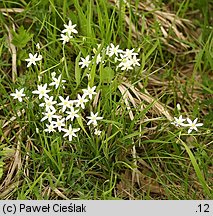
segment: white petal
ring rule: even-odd
[[[188,131],[188,134],[190,134],[192,130],[191,127]]]
[[[196,126],[203,126],[203,123],[197,123]]]
[[[191,125],[192,123],[191,119],[187,118],[188,123]]]
[[[193,122],[195,125],[197,122],[198,118],[196,118]]]

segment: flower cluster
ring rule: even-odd
[[[78,94],[76,99],[71,100],[69,96],[64,97],[60,95],[54,98],[54,96],[50,94],[52,90],[48,89],[47,82],[43,85],[38,85],[38,89],[32,92],[34,94],[38,94],[38,97],[40,100],[43,99],[39,106],[44,108],[43,117],[41,118],[41,122],[46,121],[46,127],[47,127],[44,131],[49,133],[57,131],[60,132],[65,132],[64,137],[68,136],[71,142],[72,138],[77,136],[76,134],[81,128],[73,128],[74,120],[77,118],[81,118],[81,113],[85,108],[86,104],[91,100],[96,93],[95,90],[97,86],[90,87],[89,85],[87,89],[83,89],[83,94]],[[85,117],[88,119],[87,125],[91,124],[96,127],[98,125],[96,121],[103,119],[102,117],[98,117],[98,113],[94,114],[92,111],[90,116]],[[54,86],[56,90],[58,87],[67,81],[61,79],[61,75],[57,78],[53,75],[52,78],[53,82],[49,83],[49,87]]]
[[[39,107],[43,108],[42,114],[43,116],[40,121],[45,123],[46,127],[44,131],[49,133],[58,131],[59,132],[64,132],[63,137],[69,136],[69,141],[72,141],[72,138],[77,136],[76,134],[81,128],[73,128],[74,120],[77,118],[81,118],[81,112],[85,109],[86,103],[92,100],[93,96],[97,94],[95,91],[97,86],[90,87],[89,85],[87,89],[83,89],[83,95],[78,94],[76,100],[71,100],[68,96],[64,97],[60,95],[55,97],[49,94],[55,90],[53,89],[48,89],[54,85],[56,89],[63,85],[63,83],[66,81],[61,79],[61,74],[56,79],[54,72],[51,79],[54,81],[49,84],[45,83],[46,84],[41,84],[37,86],[37,90],[32,91],[33,94],[38,95],[39,103],[40,101]],[[91,112],[91,115],[85,118],[88,119],[87,126],[93,125],[95,129],[94,134],[99,136],[102,132],[96,128],[98,124],[97,121],[103,119],[103,117],[98,116],[98,112],[96,113]],[[23,87],[19,92],[16,88],[16,92],[10,95],[22,102],[22,97],[26,96],[23,92],[25,91]]]
[[[117,64],[116,70],[117,69],[118,71],[119,67],[122,71],[126,71],[133,70],[135,66],[140,66],[140,62],[139,64],[140,59],[137,58],[138,53],[133,50],[135,49],[129,49],[123,50],[119,48],[119,45],[115,46],[115,45],[111,43],[110,45],[105,48],[102,49],[102,52],[99,53],[96,57],[96,63],[97,65],[102,62],[103,63],[107,62],[103,60],[103,55],[102,57],[100,53],[104,53],[109,57],[109,59],[111,63],[113,59],[113,62]],[[81,68],[88,68],[94,57],[94,56],[87,55],[85,58],[81,57],[81,61],[79,62],[79,66],[81,66]],[[96,55],[97,52],[96,48],[95,50],[94,48],[93,51]],[[98,45],[98,49],[99,49],[101,45]]]
[[[80,131],[80,127],[73,127],[78,124],[78,118],[83,118],[84,112],[86,108],[87,103],[93,99],[94,95],[96,95],[96,86],[91,87],[88,85],[87,89],[83,89],[81,94],[77,94],[75,99],[70,99],[70,96],[65,93],[67,91],[61,91],[61,89],[65,89],[65,85],[66,81],[62,79],[62,73],[57,77],[55,72],[51,72],[51,79],[50,83],[40,83],[42,78],[43,77],[39,76],[39,82],[36,90],[32,91],[32,94],[37,96],[41,110],[42,117],[41,117],[40,121],[45,123],[46,127],[44,130],[47,133],[60,132],[64,133],[62,137],[68,137],[69,141],[72,141],[73,137],[77,137],[77,132]],[[98,112],[94,113],[91,110],[90,116],[86,116],[87,124],[89,127],[93,126],[94,130],[94,135],[100,136],[101,132],[98,128],[98,121],[104,119],[98,115]],[[74,28],[77,26],[72,24],[71,19],[68,24],[69,25],[64,25],[65,29],[62,32],[61,36],[64,44],[70,40],[73,37],[72,34],[76,34],[79,32]],[[41,60],[42,56],[37,53],[34,55],[30,53],[29,58],[25,60],[28,62],[27,67],[30,67],[32,64],[36,66],[36,62]],[[20,102],[22,102],[25,96],[24,91],[24,87],[20,90],[16,89],[15,93],[11,93],[11,97],[12,96]],[[40,49],[40,45],[36,44],[37,49]],[[58,94],[55,94],[55,90],[57,90]]]
[[[176,117],[173,118],[176,119],[172,122],[170,123],[178,127],[189,127],[188,132],[189,135],[193,130],[198,131],[197,127],[202,126],[203,126],[203,123],[197,123],[198,119],[197,117],[193,122],[192,120],[188,118],[184,119],[182,116],[181,114],[178,118]],[[186,121],[189,123],[184,123]]]
[[[136,66],[140,66],[139,59],[137,59],[137,57],[138,53],[133,50],[135,49],[129,49],[123,50],[119,49],[119,45],[116,46],[116,47],[111,43],[106,49],[106,54],[110,57],[115,56],[115,60],[116,62],[118,61],[119,63],[117,67],[118,68],[120,68],[122,70],[127,70],[125,71],[131,70]]]

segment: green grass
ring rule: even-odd
[[[212,157],[212,138],[213,106],[212,93],[213,49],[212,16],[213,2],[205,0],[199,1],[154,1],[151,10],[144,1],[143,5],[137,0],[126,5],[122,0],[118,6],[105,0],[76,0],[72,1],[50,0],[31,1],[23,0],[10,1],[2,0],[0,4],[0,158],[0,199],[195,199],[212,199],[213,170]],[[88,104],[81,118],[75,123],[75,127],[81,127],[81,132],[70,142],[59,133],[44,133],[45,124],[40,121],[42,114],[36,98],[31,92],[37,88],[38,76],[42,72],[42,83],[50,83],[50,74],[54,71],[61,73],[65,83],[66,90],[54,90],[55,95],[68,95],[73,98],[88,86],[87,72],[91,77],[89,85],[96,85],[100,95],[96,102]],[[92,65],[91,70],[81,69],[78,65],[80,58],[93,54],[93,48],[97,48],[97,44],[101,44],[101,49],[110,43],[119,44],[122,49],[140,49],[139,56],[141,66],[131,71],[118,72],[111,62],[105,67],[104,63],[99,66]],[[189,135],[186,130],[171,125],[170,120],[181,115],[193,119],[198,118],[204,125]],[[98,112],[104,118],[101,122],[102,136],[96,138],[85,123],[90,111]],[[78,34],[68,43],[63,45],[59,39],[63,25],[68,23],[69,18],[77,26]],[[27,68],[25,60],[30,52],[37,52],[35,45],[39,42],[41,46],[42,63]],[[10,93],[25,87],[25,94],[31,98],[21,103],[11,97]],[[8,40],[9,31],[12,36],[16,52],[13,58]],[[4,9],[20,8],[24,10],[9,12]],[[176,109],[177,103],[181,103],[181,112]],[[172,17],[171,12],[177,16],[172,21],[167,18]],[[127,102],[134,117],[130,115]]]

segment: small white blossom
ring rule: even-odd
[[[203,126],[203,123],[197,123],[198,119],[197,117],[192,123],[192,120],[188,118],[187,119],[188,124],[185,125],[190,127],[188,131],[188,134],[192,132],[192,130],[194,130],[198,131],[197,127],[202,126]]]
[[[29,58],[24,60],[28,62],[27,67],[29,67],[33,64],[34,65],[36,65],[36,61],[40,61],[42,58],[42,57],[40,54],[39,57],[37,52],[34,56],[32,53],[29,53]]]
[[[132,65],[132,61],[130,59],[126,58],[125,58],[121,60],[123,61],[117,66],[121,68],[121,70],[128,70],[126,71],[131,70],[133,69]]]
[[[95,92],[96,86],[94,86],[91,88],[90,89],[89,85],[87,89],[83,89],[84,96],[88,96],[91,101],[92,97],[92,96],[98,94]]]
[[[54,118],[58,119],[60,117],[58,115],[54,115],[56,111],[55,110],[53,111],[49,110],[45,113],[41,113],[45,116],[41,119],[41,122],[47,119],[48,119],[49,122],[52,122],[53,117]]]
[[[95,128],[94,133],[95,135],[100,136],[102,132],[102,131],[99,130]]]
[[[181,107],[179,103],[176,105],[178,111],[182,110],[181,109]]]
[[[80,107],[80,105],[83,110],[85,107],[85,103],[88,102],[88,99],[86,99],[84,94],[83,93],[82,98],[78,93],[77,98],[79,98],[75,101],[77,102],[76,107]]]
[[[99,53],[96,58],[96,63],[97,65],[102,62],[102,63],[104,63],[104,61],[102,61],[102,57],[101,57],[100,53]],[[94,58],[94,57],[95,56],[91,57]]]
[[[70,107],[71,101],[70,103],[69,96],[65,97],[67,98],[65,99],[61,96],[59,96],[59,98],[61,101],[61,103],[57,104],[63,107],[62,108],[62,112],[66,112],[64,111],[68,108],[66,107]]]
[[[90,57],[88,54],[88,57],[87,55],[85,59],[81,57],[81,62],[79,62],[79,67],[81,64],[81,68],[82,68],[86,67],[86,69],[89,65],[91,61],[90,59],[89,61]]]
[[[61,80],[61,75],[59,75],[58,79],[52,76],[52,78],[54,82],[52,82],[48,85],[51,86],[55,86],[56,89],[59,87],[60,83],[65,83],[66,81],[65,80]]]
[[[42,86],[43,85],[38,85],[38,89],[32,92],[34,94],[38,94],[39,95],[39,99],[43,98],[41,97],[49,98],[48,94],[46,93],[48,93],[52,90],[47,90],[47,84],[46,83]]]
[[[37,50],[40,50],[40,44],[38,42],[36,45]]]
[[[48,111],[50,110],[55,111],[55,109],[53,105],[57,103],[57,101],[53,101],[53,96],[52,96],[48,98],[44,98],[45,102],[46,103],[42,103],[38,106],[43,107],[45,106],[45,110]]]
[[[46,132],[50,132],[48,133],[55,132],[55,128],[54,130],[55,127],[52,122],[48,125],[47,123],[46,126],[47,128],[43,130]]]
[[[135,67],[136,65],[139,66],[140,66],[140,62],[139,64],[140,59],[136,59],[138,58],[134,55],[130,60],[131,61],[133,66]]]
[[[88,118],[89,120],[87,124],[88,125],[93,124],[93,126],[97,126],[97,120],[100,120],[104,118],[102,117],[98,117],[98,111],[95,115],[92,111],[91,114],[91,116],[85,118]]]
[[[124,52],[123,50],[123,55],[122,53],[121,58],[129,58],[130,59],[134,56],[138,55],[138,53],[134,52],[134,47],[132,50],[128,49],[127,48]]]
[[[58,118],[57,117],[57,121],[52,121],[53,124],[56,128],[57,126],[58,131],[60,132],[64,129],[61,127],[65,126],[65,125],[64,121],[65,123],[65,118],[60,118],[62,119]]]
[[[79,128],[72,128],[71,124],[70,126],[69,124],[69,129],[63,129],[63,130],[65,133],[63,137],[69,136],[69,141],[73,141],[72,140],[73,137],[77,137],[76,132],[77,132],[81,129]]]
[[[187,119],[182,118],[182,115],[180,115],[179,118],[174,117],[175,121],[174,121],[170,123],[176,126],[184,126],[183,122]]]
[[[117,57],[119,53],[122,53],[124,51],[120,49],[119,50],[119,45],[115,46],[113,46],[115,45],[111,43],[109,47],[107,49],[107,56],[108,54],[110,58],[111,57],[114,55]]]
[[[65,34],[61,34],[61,36],[60,40],[64,41],[63,42],[63,44],[65,44],[70,41],[71,38],[73,38],[73,36]]]
[[[18,99],[20,103],[21,101],[22,103],[22,97],[23,97],[26,95],[22,92],[24,92],[24,88],[23,88],[19,91],[16,89],[15,91],[17,92],[9,94],[15,98],[13,99]]]
[[[79,110],[79,109],[76,110],[72,107],[70,107],[70,111],[65,112],[69,115],[66,117],[66,120],[72,119],[70,120],[73,121],[75,117],[76,118],[80,116],[77,114]]]
[[[37,43],[36,46],[37,50],[41,50],[39,49],[41,48],[39,43]]]
[[[73,33],[76,34],[79,32],[75,29],[76,25],[77,24],[72,25],[72,21],[70,19],[68,25],[64,24],[65,29],[61,32],[63,33],[67,33],[69,36]]]

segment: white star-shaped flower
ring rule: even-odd
[[[187,126],[191,127],[188,129],[188,134],[192,132],[192,130],[194,130],[198,131],[197,127],[202,126],[203,126],[203,123],[197,123],[198,119],[197,117],[192,123],[192,120],[188,118],[187,117],[187,122],[188,122]]]
[[[182,115],[180,115],[179,118],[174,117],[175,121],[174,121],[170,123],[176,126],[186,126],[182,123],[187,119],[182,118]]]
[[[90,58],[89,54],[88,57],[87,55],[85,59],[81,57],[81,62],[79,62],[79,67],[81,64],[81,68],[82,68],[86,67],[86,69],[89,65],[91,61]]]
[[[61,36],[60,40],[64,41],[63,42],[63,44],[65,44],[70,41],[71,38],[73,38],[73,36],[65,34],[61,34]]]
[[[83,93],[85,93],[82,95],[87,96],[88,96],[91,101],[92,97],[92,96],[98,94],[95,92],[96,86],[93,86],[91,89],[89,85],[87,89],[83,89]]]
[[[86,99],[84,94],[83,93],[82,98],[78,93],[77,97],[78,99],[76,101],[77,105],[76,103],[76,107],[80,107],[80,105],[83,110],[85,107],[85,103],[88,102],[88,99]]]
[[[52,122],[53,117],[54,118],[58,119],[59,117],[60,116],[56,115],[55,114],[56,111],[47,110],[49,111],[46,112],[41,114],[45,115],[44,116],[41,120],[41,122],[47,119],[48,119],[49,122]]]
[[[123,55],[122,53],[121,58],[129,58],[130,59],[134,56],[138,55],[138,53],[134,52],[134,47],[133,49],[129,50],[131,49],[125,49],[127,50],[123,51]]]
[[[94,133],[95,135],[100,136],[102,132],[102,131],[99,130],[95,128]]]
[[[50,132],[48,133],[55,132],[55,128],[54,130],[55,127],[52,122],[48,125],[47,123],[46,126],[47,128],[43,130],[46,132]]]
[[[132,64],[133,64],[131,60],[127,58],[125,58],[121,60],[123,61],[117,66],[121,68],[121,70],[128,70],[126,71],[131,70],[133,69]]]
[[[131,61],[133,66],[135,67],[136,65],[139,66],[140,66],[140,62],[139,64],[140,59],[136,59],[138,58],[134,55],[130,60]]]
[[[45,102],[46,103],[42,103],[38,106],[43,107],[45,106],[45,110],[48,111],[50,110],[55,111],[55,109],[53,105],[57,103],[57,101],[53,101],[53,96],[52,96],[48,98],[44,98]]]
[[[102,117],[98,117],[98,111],[95,115],[92,111],[91,114],[91,116],[85,118],[88,118],[89,120],[87,124],[88,125],[93,124],[93,126],[97,126],[97,120],[100,120],[104,118]]]
[[[39,99],[43,98],[41,97],[49,98],[49,97],[47,93],[48,93],[52,90],[47,90],[47,83],[46,83],[42,86],[43,85],[38,85],[38,89],[32,92],[34,94],[38,94],[39,95]]]
[[[65,29],[61,32],[63,33],[67,33],[69,36],[73,33],[76,34],[79,32],[75,29],[76,25],[77,24],[72,25],[72,21],[70,19],[68,25],[64,24]]]
[[[66,112],[64,111],[68,108],[66,107],[70,107],[71,103],[70,99],[69,101],[69,96],[65,97],[67,98],[65,99],[61,96],[59,96],[59,98],[61,101],[61,103],[57,104],[63,107],[62,108],[62,112]]]
[[[63,129],[63,130],[65,133],[63,137],[69,136],[69,141],[73,141],[72,140],[73,137],[77,137],[76,132],[77,132],[81,129],[79,128],[72,128],[71,124],[70,126],[69,124],[69,129]]]
[[[29,53],[29,58],[24,60],[28,62],[27,67],[29,67],[33,64],[34,65],[36,65],[36,61],[40,61],[42,58],[42,57],[40,54],[39,56],[37,52],[34,56],[32,53]]]
[[[107,51],[107,55],[108,53],[109,57],[114,56],[112,55],[118,56],[118,54],[123,52],[123,50],[119,49],[119,45],[115,46],[113,46],[115,45],[111,43]]]
[[[55,86],[56,89],[59,87],[60,83],[65,83],[66,81],[65,80],[61,80],[61,76],[60,74],[58,78],[55,78],[55,76],[53,77],[52,75],[52,80],[55,82],[52,82],[48,85],[51,86]]]
[[[58,130],[60,132],[65,129],[61,128],[66,125],[65,124],[64,121],[65,123],[65,118],[60,118],[62,119],[58,118],[57,117],[57,121],[52,121],[53,124]]]
[[[19,92],[16,88],[15,93],[14,93],[9,94],[15,98],[13,99],[18,99],[21,103],[22,101],[22,97],[23,97],[26,95],[22,92],[24,92],[24,88],[22,88]]]
[[[76,110],[72,107],[70,107],[70,111],[65,112],[69,115],[66,117],[66,120],[72,119],[70,120],[73,121],[75,117],[76,118],[80,116],[77,114],[79,110],[79,109]]]
[[[102,56],[99,54],[101,53],[99,53],[96,58],[96,62],[97,66],[100,62],[104,63],[104,61],[102,61]],[[94,56],[91,57],[94,58]]]

